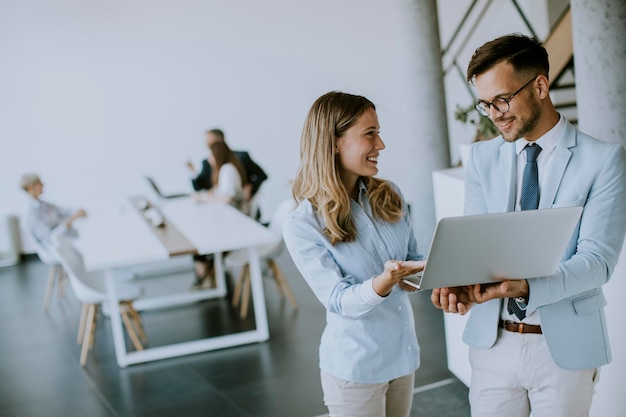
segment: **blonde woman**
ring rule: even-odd
[[[403,277],[422,270],[425,264],[418,250],[404,197],[393,183],[374,177],[378,172],[378,159],[385,146],[379,134],[379,124],[374,104],[364,97],[338,92],[329,92],[315,101],[306,118],[301,139],[301,159],[292,190],[298,205],[286,222],[284,232],[286,245],[298,269],[326,310],[326,327],[322,336],[320,351],[321,379],[325,402],[331,417],[346,416],[407,417],[410,412],[415,371],[419,366],[419,347],[415,331],[413,314],[408,294],[413,288],[400,281]]]

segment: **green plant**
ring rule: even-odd
[[[457,105],[454,115],[455,119],[460,121],[465,124],[471,124],[475,126],[476,130],[476,134],[473,141],[478,141],[489,140],[499,135],[499,132],[497,128],[488,117],[482,116],[475,108],[473,104],[465,108]]]

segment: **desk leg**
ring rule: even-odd
[[[124,368],[129,365],[213,350],[257,342],[263,342],[269,340],[269,332],[262,276],[261,264],[258,253],[257,248],[248,248],[248,258],[250,266],[251,287],[254,306],[256,329],[232,334],[207,338],[169,345],[147,348],[141,351],[127,352],[119,305],[117,301],[115,284],[113,272],[109,270],[106,274],[107,291],[110,305],[110,316],[115,349],[118,366]],[[221,263],[221,253],[215,257],[218,278],[221,274],[222,285],[225,289],[224,274]]]
[[[218,290],[218,296],[225,296],[227,292],[226,289],[225,273],[224,268],[222,252],[218,252],[213,255],[214,257],[214,265],[216,277],[216,287]]]
[[[111,325],[117,362],[119,366],[123,368],[127,366],[126,358],[127,354],[125,344],[123,328],[118,299],[116,294],[115,281],[114,275],[112,270],[106,270],[106,284],[109,301],[109,308]]]
[[[265,341],[269,339],[269,335],[266,306],[262,278],[262,271],[258,251],[256,247],[252,247],[248,249],[249,264],[250,266],[249,270],[250,272],[251,285],[255,316],[256,327],[256,331],[258,335],[258,341]]]

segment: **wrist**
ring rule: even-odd
[[[372,287],[377,294],[381,297],[386,297],[392,291],[385,284],[384,278],[380,275],[377,275],[373,277],[372,282]]]
[[[519,303],[528,304],[528,296],[524,295],[526,296],[521,296],[515,297],[515,300]]]
[[[529,285],[527,280],[522,280],[523,287],[515,298],[518,303],[528,304],[529,298]]]

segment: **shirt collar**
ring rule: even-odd
[[[41,200],[37,199],[36,199],[29,194],[27,195],[28,203],[29,207],[36,209],[40,208],[41,207],[43,203]]]
[[[565,128],[565,121],[562,115],[560,115],[559,121],[548,131],[542,136],[533,142],[528,141],[524,138],[521,138],[515,142],[516,150],[516,154],[519,155],[528,143],[535,143],[542,147],[542,151],[551,151],[555,148],[557,143],[561,136]]]
[[[358,182],[359,192],[357,200],[358,204],[363,205],[363,201],[367,200],[367,188],[362,178],[359,178]]]

